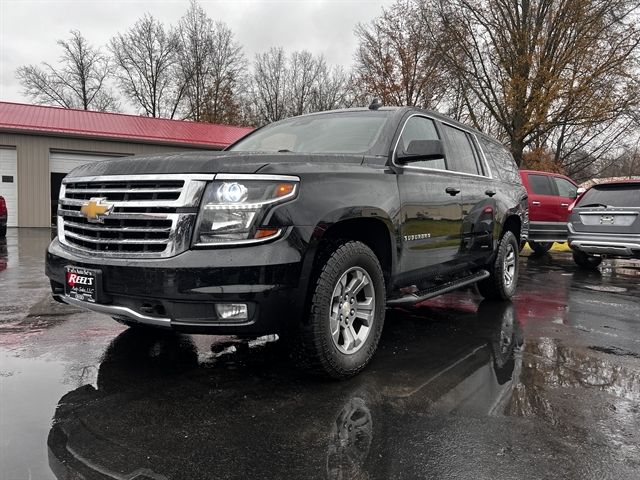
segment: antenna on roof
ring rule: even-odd
[[[371,110],[377,110],[384,105],[376,98],[374,98],[368,108]]]

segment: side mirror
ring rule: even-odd
[[[409,163],[417,161],[427,160],[444,159],[445,155],[442,141],[438,140],[412,140],[405,151],[397,153],[397,159],[399,163]]]
[[[578,187],[576,191],[576,198],[586,192],[586,188],[582,187]]]

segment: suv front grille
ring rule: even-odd
[[[164,175],[146,176],[114,176],[73,178],[65,177],[61,188],[58,212],[58,235],[61,243],[68,249],[102,257],[145,258],[170,257],[188,249],[196,218],[199,201],[207,181],[213,179],[213,175]],[[80,209],[91,202],[102,207],[108,207],[108,212],[90,220]]]

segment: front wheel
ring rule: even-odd
[[[602,261],[602,257],[592,256],[587,254],[581,251],[577,250],[573,250],[573,258],[576,264],[580,267],[586,269],[595,270],[599,266]]]
[[[552,248],[553,244],[553,242],[542,242],[528,241],[529,245],[535,254],[539,255],[543,255],[547,253]]]
[[[495,258],[491,264],[487,266],[490,276],[478,283],[478,288],[482,296],[488,299],[497,300],[508,300],[514,295],[516,288],[519,269],[518,254],[518,243],[514,235],[511,231],[506,231],[500,240]]]
[[[344,241],[332,245],[321,253],[317,264],[308,318],[304,319],[297,334],[292,340],[294,358],[301,367],[313,373],[334,378],[345,378],[355,375],[369,363],[376,349],[383,327],[385,311],[385,286],[381,266],[375,254],[364,243],[353,241]]]

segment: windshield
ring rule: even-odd
[[[577,207],[596,206],[631,207],[640,207],[640,184],[620,184],[616,185],[603,185],[595,186],[586,192],[577,205]]]
[[[360,111],[356,112],[314,115],[292,118],[269,125],[255,132],[231,147],[230,151],[273,152],[317,153],[365,153],[372,147],[379,135],[389,115],[389,111]]]

